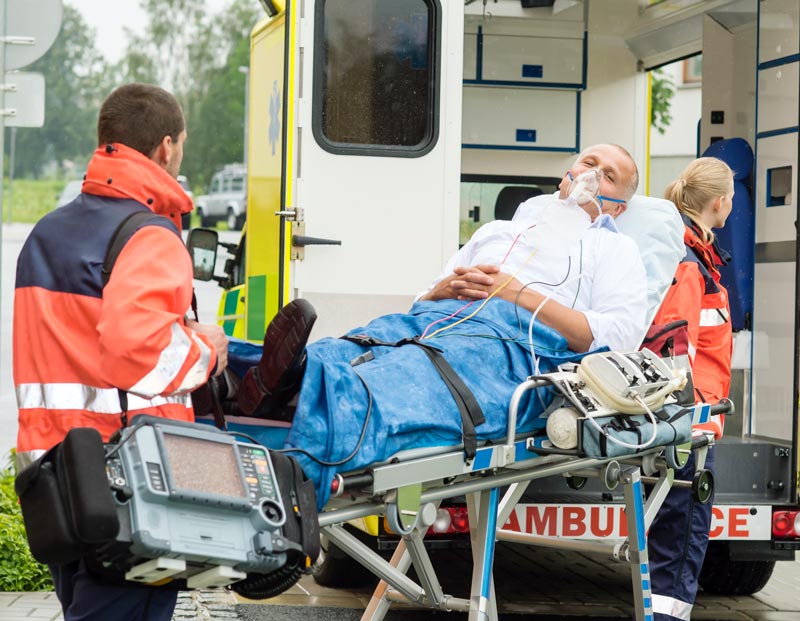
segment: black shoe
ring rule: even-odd
[[[249,369],[242,381],[238,394],[238,407],[244,415],[251,416],[255,414],[267,417],[279,410],[298,392],[305,367],[305,347],[317,316],[315,311],[309,302],[303,299],[297,299],[290,302],[280,310],[270,323],[265,333],[262,357],[258,365]]]

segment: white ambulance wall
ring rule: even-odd
[[[631,151],[643,177],[644,165],[646,120],[645,101],[646,75],[636,72],[636,60],[627,48],[621,35],[631,26],[630,22],[619,18],[624,14],[628,20],[636,20],[636,0],[614,2],[614,15],[610,14],[600,3],[589,3],[589,26],[587,76],[587,89],[580,93],[580,148],[603,142],[617,143]],[[462,154],[462,174],[523,175],[561,177],[575,159],[576,153],[515,151],[463,149]],[[638,191],[645,190],[643,181]],[[552,115],[557,118],[559,113],[555,110]]]
[[[754,292],[754,328],[753,351],[762,361],[753,365],[751,425],[749,430],[756,435],[791,441],[794,398],[795,363],[797,298],[795,287],[798,190],[798,140],[797,127],[799,114],[800,72],[797,59],[800,9],[796,0],[765,0],[760,3],[760,36],[758,82],[758,131],[755,191],[756,226],[756,266]]]
[[[755,22],[731,33],[706,15],[703,26],[703,93],[700,148],[700,154],[710,145],[712,137],[730,138],[735,137],[743,138],[755,149],[756,108],[755,104],[756,46],[756,27]],[[711,124],[711,111],[724,111],[724,124]]]

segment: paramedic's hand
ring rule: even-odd
[[[499,267],[490,265],[481,265],[472,267],[456,267],[454,273],[438,282],[430,292],[420,298],[422,300],[465,299],[481,299],[464,296],[463,291],[470,289],[470,284],[476,284],[488,287],[493,283],[492,274],[499,272]]]
[[[194,320],[187,319],[185,323],[187,327],[194,331],[207,337],[216,351],[217,357],[217,362],[215,376],[220,375],[226,367],[228,362],[228,338],[224,331],[220,326],[213,324],[202,324]]]

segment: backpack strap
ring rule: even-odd
[[[140,210],[132,213],[125,217],[115,230],[108,245],[101,273],[102,283],[103,288],[107,285],[114,265],[118,257],[125,245],[136,231],[140,228],[149,224],[158,225],[160,221],[167,219],[148,210]],[[128,426],[128,405],[127,392],[118,388],[121,410],[121,424],[123,428]]]
[[[105,287],[109,280],[114,265],[119,255],[127,242],[137,230],[148,223],[157,224],[164,218],[148,210],[136,211],[125,217],[114,232],[108,245],[102,269],[102,286]]]

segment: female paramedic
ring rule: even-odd
[[[721,283],[717,266],[727,263],[729,256],[716,245],[712,229],[722,227],[731,212],[733,193],[733,173],[725,163],[715,158],[704,157],[693,161],[667,189],[664,196],[673,202],[680,211],[685,224],[684,238],[686,252],[653,324],[663,325],[682,319],[688,320],[688,350],[697,402],[715,403],[729,395],[732,335],[727,291]],[[712,505],[694,502],[690,489],[673,487],[650,527],[648,540],[652,585],[654,618],[658,621],[689,620],[708,543]],[[713,416],[709,422],[695,427],[720,438],[723,431],[723,419]],[[693,479],[694,459],[692,455],[684,468],[676,472],[676,479]],[[704,468],[714,471],[714,455],[710,447]]]

